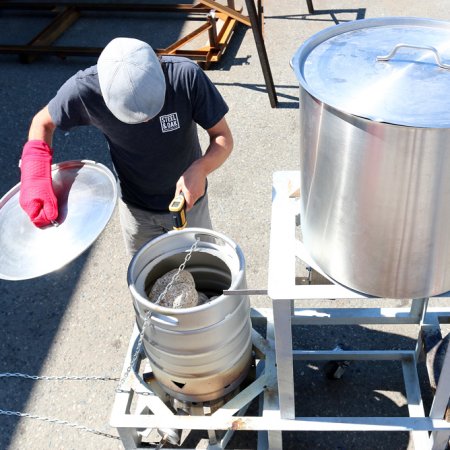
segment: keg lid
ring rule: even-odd
[[[445,93],[450,90],[450,22],[419,18],[397,17],[358,20],[327,28],[309,38],[297,51],[292,60],[292,65],[301,86],[316,99],[343,112],[380,122],[417,127],[450,128],[450,110]]]
[[[35,227],[20,206],[19,202],[20,182],[0,199],[0,278],[8,280],[22,280],[34,278],[57,270],[77,257],[95,241],[108,222],[114,210],[117,198],[117,187],[115,178],[109,169],[103,165],[92,161],[84,160],[80,161],[66,161],[52,166],[52,176],[54,192],[58,200],[59,212],[57,224],[42,228]]]

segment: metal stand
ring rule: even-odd
[[[273,301],[275,344],[278,378],[279,399],[281,419],[287,419],[300,426],[305,418],[295,418],[293,360],[396,360],[401,361],[410,417],[315,417],[309,431],[412,431],[416,449],[445,449],[450,436],[450,423],[443,420],[450,396],[450,377],[440,376],[430,413],[426,418],[422,403],[417,372],[417,361],[423,350],[423,334],[428,327],[450,318],[450,308],[427,308],[429,299],[413,299],[410,308],[324,308],[314,309],[294,308],[294,299],[300,300],[313,299],[317,301],[331,299],[364,299],[368,297],[332,283],[319,285],[296,285],[295,263],[297,258],[322,275],[322,280],[327,278],[311,260],[305,248],[295,235],[298,210],[298,199],[289,196],[293,186],[299,185],[299,172],[278,172],[274,174],[268,293]],[[292,327],[299,324],[308,325],[400,324],[417,324],[419,329],[415,350],[347,351],[302,351],[293,349]],[[446,352],[442,365],[441,374],[448,374],[450,370],[450,353]]]
[[[273,325],[271,317],[271,310],[260,309],[251,311],[253,324],[260,324],[266,326],[266,338],[253,330],[252,338],[255,357],[256,378],[218,410],[209,415],[199,411],[199,415],[177,415],[169,405],[169,398],[151,376],[151,369],[144,355],[140,355],[133,370],[129,374],[120,392],[116,393],[110,422],[111,426],[116,427],[125,448],[130,449],[148,448],[149,443],[158,445],[162,437],[155,430],[165,430],[169,436],[179,432],[183,442],[192,430],[208,430],[208,439],[204,442],[199,442],[200,448],[217,449],[225,449],[235,430],[258,430],[258,449],[282,448],[280,428],[271,428],[272,421],[279,419],[275,359],[273,348]],[[132,357],[138,336],[138,331],[135,325],[124,364],[122,375],[126,373]],[[259,416],[246,416],[245,414],[251,402],[259,396]],[[170,448],[166,444],[163,448]]]

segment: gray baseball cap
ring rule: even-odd
[[[112,40],[104,49],[99,57],[97,65],[100,87],[103,97],[108,108],[120,121],[131,124],[141,123],[150,120],[160,112],[164,104],[166,88],[165,78],[158,57],[148,43],[136,39],[119,37]]]

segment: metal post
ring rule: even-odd
[[[265,369],[268,380],[268,390],[265,391],[264,396],[264,402],[265,408],[263,416],[269,418],[274,418],[278,419],[280,416],[279,397],[277,389],[277,368],[275,364],[276,359],[274,325],[273,315],[267,314],[266,340],[271,344],[268,346],[266,352],[266,365]],[[269,449],[273,449],[282,450],[282,431],[267,431],[267,441]]]
[[[133,428],[123,428],[117,427],[117,430],[123,445],[125,449],[130,450],[138,449],[141,443],[141,439],[137,432],[137,429]]]
[[[449,440],[449,433],[446,431],[436,431],[438,432],[433,432],[432,431],[430,440],[432,441],[432,446],[431,444],[430,450],[444,450],[448,448]]]
[[[307,5],[308,9],[308,11],[310,14],[314,14],[315,12],[314,7],[312,1],[313,0],[306,0]]]
[[[209,39],[209,43],[210,47],[215,49],[218,48],[217,33],[215,14],[215,13],[216,12],[212,11],[208,14],[207,19],[208,21],[211,26],[208,30]]]
[[[436,390],[434,398],[430,412],[430,417],[434,419],[436,418],[440,419],[444,418],[446,412],[450,397],[450,378],[448,375],[450,372],[450,345],[448,350],[447,349],[441,371],[441,375],[445,375],[439,377],[439,381]]]
[[[402,364],[403,374],[408,405],[409,415],[411,417],[425,417],[424,409],[419,386],[419,381],[415,359],[403,359]],[[421,449],[421,448],[426,449],[429,445],[428,431],[413,431],[414,448]]]
[[[253,0],[246,0],[246,5],[249,16],[254,37],[263,73],[270,102],[272,108],[276,108],[278,102],[267,54],[261,28],[258,23],[258,17],[255,5]]]
[[[420,298],[418,299],[413,299],[411,304],[410,313],[411,317],[415,318],[417,320],[417,324],[423,322],[426,311],[428,304],[428,298]]]
[[[293,354],[291,313],[293,300],[279,300],[273,299],[273,309],[275,328],[275,350],[277,366],[280,414],[282,419],[295,419],[294,377],[293,372]]]

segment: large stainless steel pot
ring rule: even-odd
[[[312,257],[323,271],[338,282],[356,290],[376,296],[395,298],[418,298],[440,294],[450,290],[450,105],[448,98],[450,83],[450,23],[416,18],[384,18],[362,20],[332,27],[313,36],[300,47],[291,61],[300,85],[300,112],[301,216],[303,239]]]
[[[150,322],[144,333],[144,351],[150,362],[155,377],[165,391],[179,400],[198,402],[216,400],[235,390],[246,376],[250,367],[252,342],[251,337],[250,302],[247,295],[223,296],[224,289],[244,289],[246,285],[244,256],[239,247],[227,237],[211,230],[196,228],[170,232],[151,241],[141,248],[131,261],[128,271],[128,281],[134,304],[138,328],[141,330],[148,311],[152,312]],[[185,267],[193,276],[198,290],[216,298],[196,307],[176,309],[159,306],[149,301],[147,295],[156,279],[165,273],[180,266],[192,245],[198,239],[198,245]]]

